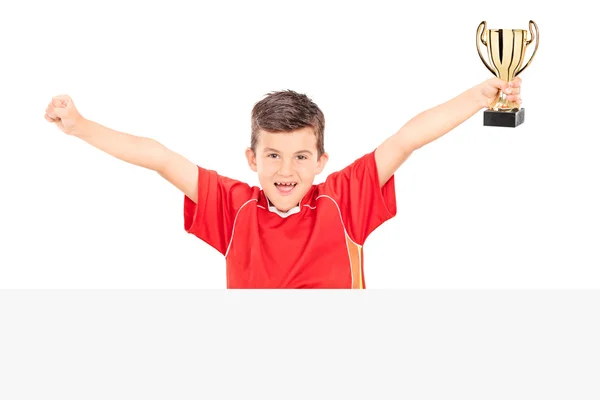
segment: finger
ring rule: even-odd
[[[507,96],[507,100],[511,102],[516,102],[520,104],[522,101],[520,96],[516,95],[509,95],[511,96]]]
[[[58,116],[57,116],[53,113],[52,112],[47,110],[45,114],[52,122],[59,120]]]
[[[516,87],[518,88],[510,87],[508,87],[503,90],[504,93],[512,95],[516,95],[520,94],[520,88]]]
[[[62,100],[63,100],[67,101],[71,99],[69,95],[63,94],[55,96],[54,95],[53,99]]]
[[[515,77],[510,83],[509,81],[509,86],[512,87],[517,88],[521,86],[522,81],[520,77]]]
[[[54,111],[54,108],[49,106],[46,110],[46,114],[51,118],[53,119],[57,119],[58,117]]]
[[[65,100],[56,96],[53,97],[51,102],[47,109],[48,114],[53,118],[62,118],[68,116],[68,111],[64,103]]]
[[[45,113],[44,118],[49,122],[55,122],[55,120],[51,118],[46,114]]]
[[[62,95],[54,96],[52,99],[52,104],[59,107],[66,107],[71,101],[71,100],[70,96],[63,94]]]
[[[58,117],[55,112],[55,108],[53,105],[53,101],[51,101],[48,105],[46,109],[46,113],[49,117],[53,119],[57,119]]]
[[[68,116],[68,110],[65,108],[59,108],[55,107],[54,110],[53,109],[55,115],[59,118],[64,118]]]
[[[502,90],[508,87],[508,83],[506,81],[496,77],[488,79],[488,83],[489,83],[496,89]]]
[[[482,83],[480,87],[481,87],[483,95],[489,98],[493,97],[497,95],[499,90],[503,90],[508,86],[507,82],[503,80],[496,77],[493,77]]]

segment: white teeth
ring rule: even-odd
[[[297,184],[295,183],[283,183],[277,182],[274,184],[284,186],[294,186]]]

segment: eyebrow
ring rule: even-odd
[[[267,152],[271,152],[280,153],[280,151],[272,148],[268,148],[268,147],[264,149],[265,154]],[[307,153],[311,155],[314,154],[309,150],[302,150],[294,153],[294,154]]]

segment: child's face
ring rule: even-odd
[[[261,130],[255,153],[249,148],[246,152],[249,165],[253,171],[257,172],[261,186],[271,203],[279,210],[285,212],[296,206],[312,186],[315,176],[321,173],[328,159],[328,154],[323,154],[319,159],[316,144],[316,136],[311,126],[290,132],[282,133],[268,133]]]

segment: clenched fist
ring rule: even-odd
[[[516,77],[511,82],[507,82],[495,77],[487,80],[479,85],[478,84],[479,94],[482,98],[482,106],[496,109],[500,106],[500,109],[506,108],[508,109],[515,108],[519,108],[521,101],[521,87],[522,81],[520,77]],[[504,94],[505,100],[499,100],[500,94]]]
[[[71,98],[67,95],[60,95],[52,98],[52,99],[47,108],[44,117],[49,122],[55,123],[58,128],[65,133],[71,135],[74,133],[74,128],[83,118],[76,108]]]

